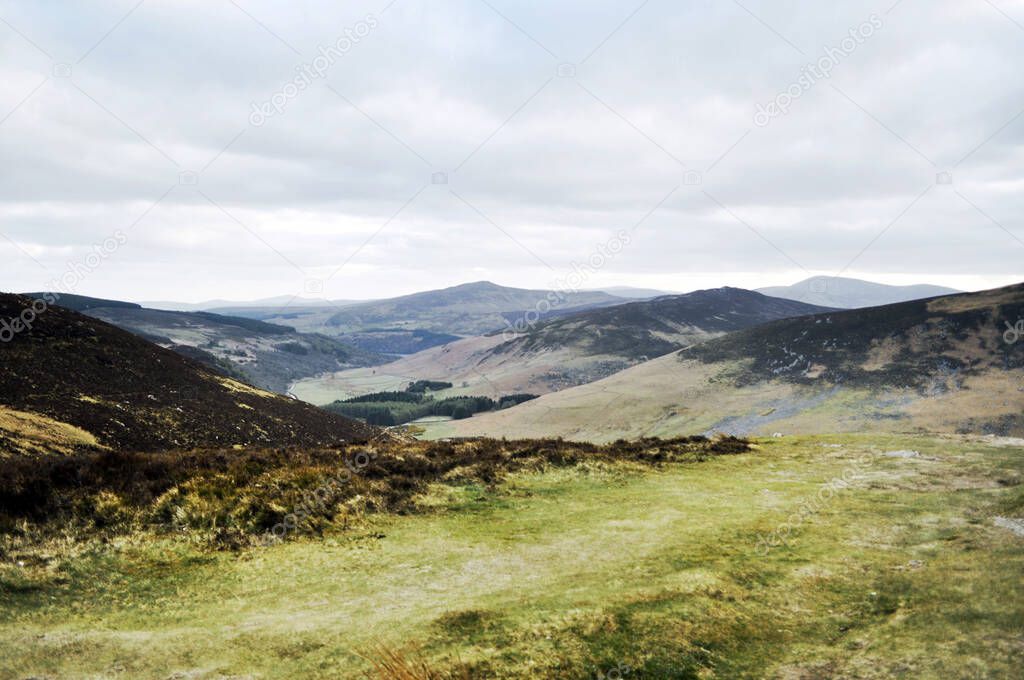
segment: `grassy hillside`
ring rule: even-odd
[[[543,397],[510,410],[453,423],[430,425],[428,436],[560,436],[601,442],[623,436],[670,436],[718,431],[737,434],[816,433],[843,431],[930,431],[1024,435],[1024,342],[1009,344],[1002,338],[1007,326],[1024,317],[1024,285],[990,291],[777,321],[734,333],[624,371],[601,381]]]
[[[7,453],[43,448],[39,437],[51,437],[66,449],[69,436],[84,445],[134,450],[256,444],[272,445],[333,443],[372,436],[372,429],[290,399],[280,397],[214,373],[202,365],[106,323],[54,305],[35,318],[31,328],[0,345],[0,452]],[[28,298],[0,293],[0,319],[18,318],[33,301]]]
[[[1022,449],[997,440],[879,435],[765,440],[756,451],[692,462],[647,464],[608,460],[524,469],[492,484],[456,470],[410,496],[403,514],[350,512],[299,539],[236,553],[206,550],[186,538],[138,533],[104,542],[73,544],[55,539],[38,544],[6,534],[0,577],[0,675],[5,677],[558,678],[1015,678],[1024,660],[1024,541],[1002,517],[1021,515]]]

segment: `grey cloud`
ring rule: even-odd
[[[485,274],[510,285],[544,286],[552,276],[490,221],[564,271],[617,229],[632,227],[676,185],[684,186],[647,221],[628,250],[601,274],[613,283],[640,283],[639,273],[689,280],[700,273],[763,272],[766,279],[795,270],[792,259],[815,271],[840,268],[878,235],[942,170],[953,169],[955,188],[937,186],[858,259],[855,270],[896,277],[915,274],[941,284],[944,275],[973,274],[1001,281],[1020,273],[1024,247],[953,192],[958,191],[1022,239],[1020,194],[1004,188],[1020,181],[1024,88],[1015,69],[1024,55],[1024,32],[984,3],[903,1],[894,11],[853,0],[812,9],[751,0],[738,4],[649,2],[615,31],[642,3],[490,1],[508,20],[477,0],[438,4],[419,0],[350,3],[238,1],[278,38],[231,3],[146,1],[74,68],[72,80],[52,78],[0,126],[0,231],[56,270],[115,228],[126,228],[172,185],[177,188],[138,225],[131,244],[84,283],[86,293],[154,298],[251,297],[300,291],[302,276],[275,251],[314,273],[342,263],[420,189],[426,188],[338,277],[337,297],[373,297]],[[91,3],[88,9],[56,2],[9,2],[2,15],[59,61],[74,61],[130,10],[134,2]],[[268,100],[326,45],[371,13],[379,25],[282,111],[257,128],[249,123],[252,104]],[[755,126],[754,113],[874,12],[884,25],[768,126]],[[53,64],[20,36],[0,26],[6,92],[0,97],[1,118],[48,74]],[[3,289],[36,289],[44,271],[2,238]],[[789,256],[785,257],[708,198],[708,194],[756,228]],[[180,170],[201,170],[216,157],[195,186],[176,186]],[[678,160],[703,172],[701,186],[687,186]],[[557,77],[560,62],[576,63],[576,78]],[[1004,3],[1003,10],[1024,20],[1024,4]],[[448,172],[449,185],[430,184],[434,171]]]

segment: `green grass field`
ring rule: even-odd
[[[136,535],[104,545],[77,546],[56,540],[21,555],[5,555],[0,574],[0,676],[14,678],[316,678],[601,678],[1019,678],[1024,664],[1024,540],[993,520],[1024,515],[1024,449],[993,441],[882,435],[848,435],[762,440],[755,452],[653,469],[630,464],[580,466],[517,474],[493,488],[437,485],[418,500],[419,513],[365,516],[346,531],[235,553],[204,549],[185,540]],[[918,450],[917,458],[886,456],[894,450]],[[773,548],[765,536],[787,537]]]

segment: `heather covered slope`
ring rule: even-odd
[[[555,436],[598,441],[642,435],[675,435],[721,431],[735,434],[816,433],[843,431],[928,431],[1024,435],[1024,338],[1012,344],[1003,335],[1024,316],[1024,284],[984,292],[949,296],[861,310],[850,310],[777,321],[729,334],[632,368],[601,381],[553,394],[508,410],[463,421],[429,426],[428,435]]]
[[[134,450],[261,444],[266,445],[312,445],[366,439],[373,431],[364,425],[320,411],[305,404],[266,392],[212,372],[209,368],[106,323],[54,305],[31,321],[31,327],[0,346],[0,449],[4,453],[46,450],[48,441],[60,438],[60,449],[96,446]],[[32,299],[0,293],[0,321],[22,316]]]
[[[724,287],[581,312],[546,322],[511,343],[495,348],[494,353],[530,352],[568,348],[583,356],[614,355],[635,359],[645,356],[652,358],[708,338],[775,320],[814,314],[831,310],[823,307],[772,297],[739,288]]]
[[[680,352],[680,359],[696,358],[703,362],[749,361],[748,373],[737,377],[736,384],[771,377],[805,385],[818,380],[853,386],[908,387],[928,392],[945,391],[939,384],[993,371],[1024,368],[1024,345],[1006,340],[1005,331],[1024,317],[1024,284],[989,291],[961,294],[804,318],[781,320],[733,334]]]

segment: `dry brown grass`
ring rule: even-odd
[[[958,295],[939,298],[929,302],[927,306],[929,311],[940,313],[959,313],[987,307],[993,307],[1005,304],[1013,304],[1019,302],[1019,289],[1007,288],[1001,288],[968,295]]]
[[[99,441],[90,433],[77,427],[37,414],[20,411],[0,406],[0,457],[15,455],[41,455],[47,453],[68,454],[84,448],[89,449],[100,448]]]
[[[217,376],[216,380],[230,391],[237,393],[247,394],[267,399],[281,399],[280,395],[275,394],[240,382],[234,379],[221,377]]]
[[[402,649],[389,647],[381,643],[377,643],[358,655],[371,664],[373,670],[368,674],[368,678],[374,678],[378,680],[471,680],[470,670],[460,665],[457,670],[448,670],[442,671],[435,668],[426,660],[421,651],[413,648]]]

